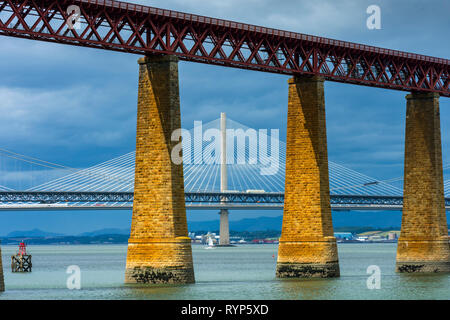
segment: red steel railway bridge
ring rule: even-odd
[[[408,91],[434,92],[446,97],[450,96],[449,60],[320,37],[262,27],[230,21],[206,17],[117,1],[85,0],[35,0],[21,1],[8,0],[0,2],[0,34],[9,36],[146,55],[153,54],[174,55],[184,60],[260,71],[294,75],[321,75],[327,80]],[[76,5],[80,9],[79,14],[67,12],[70,5]],[[67,21],[79,22],[80,27],[68,28]]]
[[[0,35],[144,55],[139,61],[138,117],[133,215],[127,258],[125,281],[129,283],[191,283],[195,281],[190,243],[187,233],[182,165],[172,163],[170,155],[176,143],[170,139],[171,133],[180,126],[180,113],[178,61],[183,60],[258,71],[290,75],[287,132],[286,170],[283,225],[278,254],[277,277],[336,277],[340,274],[336,241],[333,235],[331,216],[325,117],[324,80],[397,90],[408,91],[405,148],[405,168],[402,229],[398,244],[396,271],[401,272],[450,272],[450,252],[444,200],[439,106],[439,97],[450,97],[449,60],[229,21],[117,1],[85,0],[30,0],[26,1],[2,0],[0,4]]]

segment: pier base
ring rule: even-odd
[[[281,278],[304,278],[319,277],[324,278],[340,276],[336,240],[333,234],[330,199],[328,164],[325,113],[324,90],[324,80],[319,77],[296,77],[289,80],[289,93],[286,162],[285,197],[282,231],[279,246],[276,275]]]
[[[439,95],[432,93],[414,93],[407,96],[405,147],[404,196],[401,233],[398,241],[396,271],[409,273],[450,272],[450,250],[444,196],[439,105]]]
[[[139,59],[139,83],[136,152],[135,181],[132,224],[128,247],[125,279],[126,283],[154,284],[165,283],[194,283],[194,274],[191,247],[191,241],[188,235],[184,194],[183,165],[174,163],[171,158],[172,149],[180,141],[171,141],[171,136],[174,130],[181,128],[178,74],[178,59],[173,56],[150,56]]]
[[[16,254],[11,257],[11,268],[13,273],[19,273],[32,272],[32,256],[30,255],[26,255]]]
[[[340,273],[339,266],[338,262],[334,262],[330,263],[323,264],[317,263],[277,263],[277,277],[284,278],[312,278],[317,277],[324,278],[339,277]]]

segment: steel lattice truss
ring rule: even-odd
[[[68,202],[73,203],[84,203],[88,202],[99,203],[111,203],[118,202],[133,203],[133,192],[82,192],[28,191],[0,191],[0,204],[29,203],[51,204]],[[195,192],[191,193],[185,193],[185,199],[186,203],[200,203],[209,204],[204,207],[216,207],[217,204],[225,206],[240,204],[253,205],[258,203],[258,206],[269,205],[282,205],[284,202],[284,193],[257,193],[235,192],[219,193],[221,192]],[[387,207],[401,208],[403,203],[403,198],[396,196],[375,196],[353,195],[331,195],[330,202],[332,206],[343,208],[354,208],[360,206],[366,208],[372,207],[377,208]],[[445,198],[445,206],[450,208],[450,198]],[[279,209],[279,206],[272,208]]]
[[[140,54],[174,54],[185,60],[269,72],[295,75],[306,74],[323,76],[327,80],[408,91],[436,92],[443,96],[450,97],[450,60],[443,59],[375,47],[285,31],[277,30],[240,23],[116,1],[86,0],[30,0],[26,1],[4,0],[0,2],[0,34],[10,36]],[[81,13],[75,16],[74,11],[67,13],[69,5],[78,5]],[[80,25],[80,29],[68,28],[68,23],[75,22],[76,16]]]

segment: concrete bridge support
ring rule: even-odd
[[[194,276],[191,245],[188,235],[184,194],[183,167],[171,161],[171,150],[178,142],[171,141],[171,135],[174,130],[181,127],[178,74],[178,59],[173,56],[149,56],[139,59],[139,82],[136,151],[135,181],[132,226],[128,247],[125,283],[194,283]]]
[[[229,213],[227,209],[221,209],[219,213],[220,215],[220,234],[219,245],[224,246],[229,246],[230,244],[229,229]]]
[[[450,272],[450,250],[444,199],[443,180],[439,103],[439,95],[432,93],[414,93],[406,96],[407,102],[405,145],[404,192],[404,198],[401,233],[398,243],[396,272]]]
[[[221,164],[220,168],[221,178],[220,182],[221,182],[220,188],[221,192],[226,192],[228,187],[227,180],[227,146],[226,123],[226,114],[222,112],[220,120],[221,140]],[[230,246],[229,229],[229,213],[227,209],[221,209],[219,213],[220,215],[220,233],[219,246]]]
[[[336,277],[340,276],[336,240],[333,235],[330,199],[325,113],[324,90],[324,78],[303,76],[294,78],[289,80],[289,94],[287,132],[285,198],[282,233],[279,246],[276,275],[282,278],[292,277],[298,278],[321,277]]]

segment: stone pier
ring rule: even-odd
[[[294,78],[289,80],[289,101],[288,106],[286,160],[285,197],[282,231],[279,246],[276,275],[281,278],[338,277],[340,274],[336,240],[333,235],[330,199],[324,95],[324,78],[304,76]]]
[[[0,292],[3,292],[5,290],[4,281],[3,268],[2,263],[2,259],[1,244],[0,247]]]
[[[171,160],[171,150],[179,141],[171,141],[171,135],[174,130],[181,128],[180,111],[178,69],[178,59],[173,56],[150,56],[139,59],[139,81],[136,150],[135,185],[131,233],[128,246],[125,283],[194,283],[194,274],[190,239],[188,235],[184,194],[183,166],[174,164]]]
[[[401,233],[398,242],[396,272],[450,272],[450,251],[444,197],[439,105],[439,95],[432,93],[414,93],[406,96],[407,102],[405,145],[404,190],[404,198]]]

